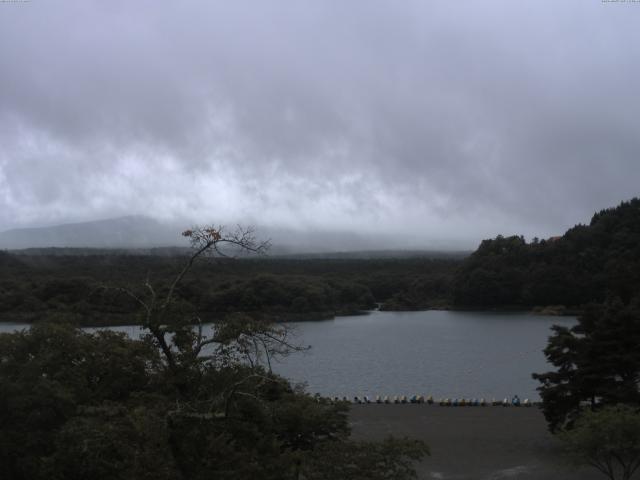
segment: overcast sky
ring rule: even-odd
[[[640,194],[640,3],[593,0],[327,1],[60,1],[32,0],[27,3],[0,3],[0,230],[145,213],[160,219],[202,222],[246,222],[299,229],[346,230],[368,235],[384,232],[420,239],[425,244],[447,242],[472,246],[499,233],[547,236],[559,234],[576,223],[588,221],[593,212]]]

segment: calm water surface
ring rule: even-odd
[[[291,323],[298,344],[311,345],[310,351],[293,355],[274,364],[274,370],[295,382],[305,382],[310,392],[329,396],[430,394],[439,397],[471,397],[500,398],[517,394],[522,398],[539,399],[536,390],[538,383],[531,379],[531,372],[543,372],[550,368],[542,354],[553,324],[572,325],[576,319],[542,316],[524,313],[425,311],[421,312],[373,312],[369,315],[340,317],[329,321]],[[25,326],[20,324],[0,323],[0,331],[11,331]],[[139,332],[139,327],[113,327],[135,337]]]
[[[520,313],[427,311],[423,312],[374,312],[366,316],[340,317],[330,321],[296,324],[296,333],[301,343],[312,345],[310,352],[286,359],[274,369],[292,380],[307,383],[309,391],[330,395],[410,395],[417,394],[453,397],[471,397],[500,398],[517,394],[522,398],[540,398],[535,390],[539,383],[531,379],[531,373],[550,369],[542,352],[551,333],[550,328],[553,324],[571,325],[577,321],[573,318],[562,318]]]

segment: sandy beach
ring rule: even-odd
[[[360,439],[381,439],[391,434],[397,437],[407,436],[424,440],[430,446],[431,454],[418,467],[418,479],[495,480],[505,479],[540,480],[595,480],[603,478],[601,474],[590,468],[577,470],[563,461],[556,441],[547,430],[543,415],[537,407],[444,407],[422,404],[390,405],[352,405],[350,417],[354,437]]]

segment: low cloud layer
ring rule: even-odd
[[[0,4],[0,230],[141,213],[165,220],[244,222],[303,230],[352,231],[360,234],[395,233],[420,245],[451,243],[468,246],[497,233],[546,236],[560,233],[577,222],[587,222],[594,211],[637,195],[640,182],[640,61],[640,4],[591,0],[517,2],[507,1],[390,1],[136,2],[50,2],[36,1]]]

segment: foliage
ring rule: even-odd
[[[619,299],[608,300],[604,305],[591,305],[579,319],[578,324],[570,328],[553,326],[554,333],[544,351],[549,362],[556,367],[556,371],[532,375],[543,384],[538,389],[542,398],[544,414],[552,431],[570,425],[586,406],[594,408],[600,405],[612,405],[620,403],[640,405],[640,348],[640,297],[626,305]]]
[[[374,309],[378,302],[386,309],[402,310],[434,307],[449,304],[450,282],[459,260],[452,258],[353,259],[283,258],[250,257],[233,260],[218,257],[214,268],[207,262],[196,263],[177,287],[174,296],[184,309],[198,310],[201,316],[214,320],[228,314],[241,312],[277,320],[310,320]],[[85,325],[108,325],[130,323],[133,319],[139,324],[142,320],[134,316],[140,306],[134,299],[113,289],[100,288],[105,285],[125,286],[134,290],[148,280],[159,293],[171,283],[185,259],[184,254],[171,256],[142,256],[113,253],[109,255],[88,251],[84,255],[38,254],[4,254],[0,259],[0,312],[4,319],[33,321],[57,317]],[[147,272],[153,272],[152,278],[147,278]]]
[[[640,412],[637,407],[632,407],[625,405],[618,405],[603,408],[597,411],[585,411],[577,420],[573,428],[562,432],[559,436],[563,442],[570,457],[576,464],[587,464],[597,469],[611,480],[629,480],[640,465]]]
[[[527,242],[520,236],[500,236],[482,242],[476,252],[462,260],[460,256],[399,258],[283,258],[227,260],[219,258],[214,271],[205,265],[193,265],[191,278],[182,280],[174,295],[187,307],[195,308],[210,317],[221,317],[231,312],[258,313],[273,319],[296,320],[327,318],[374,308],[376,303],[386,310],[411,310],[452,306],[486,308],[510,306],[523,308],[554,305],[578,307],[594,302],[600,303],[610,294],[628,302],[640,288],[640,199],[636,198],[595,214],[589,225],[576,225],[561,237]],[[127,322],[139,306],[133,299],[124,298],[116,292],[95,288],[99,284],[137,285],[145,282],[147,272],[152,271],[158,288],[171,282],[176,269],[184,259],[177,250],[168,256],[109,254],[99,250],[59,250],[54,249],[17,254],[0,253],[0,314],[16,320],[63,316],[73,321],[101,325]]]
[[[340,472],[339,478],[405,479],[415,477],[411,463],[428,452],[421,442],[390,439],[380,444],[350,441],[346,404],[315,399],[270,371],[270,358],[300,349],[289,341],[286,327],[243,315],[234,315],[206,330],[197,319],[197,313],[182,303],[177,291],[196,261],[210,251],[226,256],[224,245],[259,253],[260,247],[246,230],[226,235],[220,227],[189,230],[184,234],[193,240],[194,252],[168,285],[154,285],[147,277],[139,289],[121,287],[114,289],[140,306],[140,321],[149,334],[137,340],[109,331],[86,332],[66,323],[38,323],[27,331],[0,335],[0,461],[7,480],[70,479],[152,479],[156,480],[253,479],[294,480],[326,478],[326,472]]]
[[[29,331],[0,335],[0,388],[2,392],[0,414],[0,462],[8,473],[8,478],[40,478],[48,475],[57,454],[56,443],[65,448],[73,448],[69,441],[62,441],[61,435],[68,434],[81,426],[77,422],[79,412],[89,407],[107,410],[112,406],[134,404],[158,388],[154,383],[158,379],[148,373],[158,368],[160,359],[156,351],[147,344],[126,339],[123,334],[106,331],[88,334],[63,324],[34,325]]]
[[[453,303],[458,306],[492,307],[499,306],[514,306],[527,307],[553,305],[580,306],[594,302],[601,302],[609,295],[616,295],[627,303],[640,289],[640,199],[635,198],[627,202],[623,202],[617,207],[596,213],[588,226],[578,225],[569,230],[561,237],[553,237],[547,240],[534,239],[529,244],[520,236],[504,237],[500,235],[492,240],[484,240],[476,251],[462,263],[455,276],[452,289]]]

